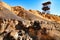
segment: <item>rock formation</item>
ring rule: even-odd
[[[60,17],[59,17],[55,15],[55,16],[51,14],[45,14],[36,10],[26,10],[23,8],[19,6],[12,7],[4,4],[7,4],[3,2],[1,3],[3,3],[2,6],[0,1],[0,40],[60,40],[60,24],[59,20],[60,22]],[[11,9],[11,10],[10,11],[10,9]]]

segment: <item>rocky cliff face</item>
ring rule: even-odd
[[[0,2],[0,6],[3,6],[11,11],[11,6],[9,5],[4,2]]]
[[[38,11],[39,10],[28,10],[28,11],[23,8],[19,6],[16,6],[12,8],[13,10],[11,11],[13,11],[19,16],[21,16],[25,18],[26,17],[27,19],[26,14],[27,16],[33,14],[31,15],[33,16],[34,15],[41,18],[46,20],[53,21],[60,23],[60,17],[55,15],[50,14],[46,14]],[[30,14],[27,14],[28,13]],[[31,16],[29,16],[29,17],[30,17]]]
[[[30,22],[31,23],[27,28],[27,26],[23,24],[23,22],[15,20],[12,20],[8,19],[10,20],[0,19],[0,39],[3,40],[19,40],[17,39],[22,40],[24,39],[29,40],[60,40],[60,24],[58,23],[51,22],[43,20],[42,21],[38,21]]]
[[[59,22],[60,21],[60,17],[57,16],[55,16],[51,14],[45,14],[35,10],[25,10],[25,9],[19,6],[11,7],[7,5],[4,5],[4,4],[7,4],[5,3],[3,4],[3,5],[0,4],[0,40],[60,40],[60,22]],[[10,10],[10,8],[12,9]],[[0,2],[1,3],[1,2]],[[4,5],[4,6],[3,5]]]

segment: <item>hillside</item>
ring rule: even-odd
[[[3,6],[17,15],[20,16],[26,19],[29,19],[30,20],[33,17],[29,18],[30,17],[29,14],[33,14],[32,16],[34,15],[38,17],[45,19],[45,20],[54,21],[60,23],[60,17],[55,15],[52,15],[52,14],[45,14],[40,12],[40,11],[37,10],[26,10],[23,7],[20,6],[11,7],[11,6],[9,6],[9,5],[3,2],[0,2],[0,6],[2,4],[2,6]],[[26,16],[27,16],[27,17]],[[27,18],[28,17],[28,18]],[[34,18],[34,17],[33,18]]]
[[[2,5],[4,7],[10,10],[11,10],[11,6],[7,4],[4,2],[0,2],[0,7]]]
[[[28,17],[28,13],[32,14],[38,17],[46,20],[53,21],[60,23],[60,17],[55,15],[42,13],[40,11],[36,10],[26,10],[20,6],[16,6],[11,8],[14,9],[12,11],[17,15],[25,18],[27,14]],[[27,13],[26,14],[26,12],[27,12]]]
[[[10,6],[7,4],[3,2],[0,2],[0,40],[60,40],[60,17],[55,15],[50,14],[46,14],[41,12],[37,10],[30,10],[32,9],[28,10],[27,10],[20,6],[13,6],[15,7]]]

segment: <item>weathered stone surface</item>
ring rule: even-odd
[[[10,7],[6,5],[5,7],[5,5],[1,5],[1,2],[0,4],[0,40],[60,40],[60,25],[59,20],[60,22],[60,17],[49,14],[45,14],[38,11],[32,10],[30,10],[28,11],[21,7],[20,6],[12,7],[12,10],[10,10]],[[6,6],[7,6],[7,7],[6,8]],[[8,9],[7,10],[7,8],[8,8]]]

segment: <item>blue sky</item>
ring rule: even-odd
[[[41,9],[42,7],[42,3],[48,1],[48,0],[1,0],[12,6],[21,6],[28,10],[30,9],[42,11]],[[50,9],[51,14],[53,14],[60,15],[60,0],[50,0],[52,2],[51,7],[51,11]]]

